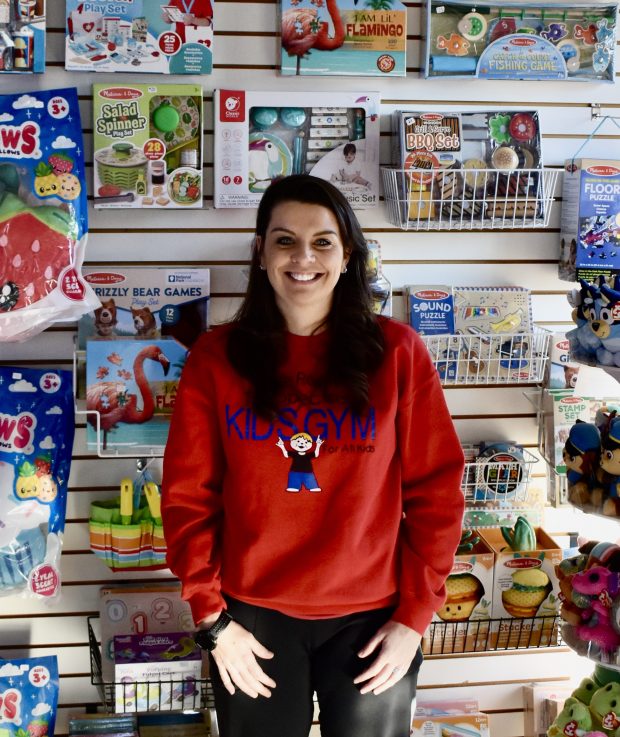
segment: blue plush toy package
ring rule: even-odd
[[[67,491],[75,426],[72,390],[72,374],[68,371],[45,370],[0,366],[0,596],[21,592],[45,599],[55,597],[60,591],[59,559],[65,519]]]
[[[59,688],[59,676],[56,656],[45,656],[37,658],[0,660],[0,736],[5,737],[53,737],[56,718]]]

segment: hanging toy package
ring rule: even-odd
[[[57,656],[44,656],[36,658],[10,658],[6,660],[0,660],[0,736],[5,737],[53,737],[54,733],[59,692],[59,678]]]
[[[0,96],[0,342],[27,340],[58,321],[72,321],[100,306],[97,297],[81,275],[87,231],[87,200],[84,176],[84,149],[76,88],[68,88]]]
[[[68,371],[42,370],[26,368],[0,367],[0,596],[21,592],[46,599],[56,596],[60,590],[59,560],[65,519],[67,491],[75,426],[72,390],[72,374]]]

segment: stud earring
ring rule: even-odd
[[[264,265],[260,264],[259,265],[260,270],[265,271],[266,269],[266,267]]]
[[[344,274],[348,273],[347,272],[347,267],[345,264],[345,266],[341,273]]]

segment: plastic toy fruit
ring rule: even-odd
[[[536,534],[534,529],[529,521],[524,516],[519,516],[517,519],[513,528],[505,527],[500,528],[502,535],[512,550],[517,551],[525,551],[536,550],[537,545]]]

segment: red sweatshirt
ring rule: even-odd
[[[275,422],[256,417],[250,406],[247,382],[238,376],[226,358],[227,326],[206,334],[194,345],[182,375],[164,459],[162,512],[170,569],[180,578],[196,622],[225,607],[222,592],[242,601],[302,618],[328,618],[395,604],[395,619],[422,634],[446,596],[444,587],[460,537],[464,503],[461,487],[463,456],[434,366],[422,341],[407,325],[381,318],[386,346],[384,361],[372,380],[369,411],[358,417],[341,401],[325,402],[319,388],[328,332],[313,336],[287,335],[288,357],[282,373],[287,381]]]

